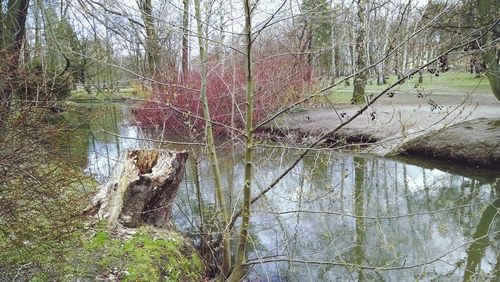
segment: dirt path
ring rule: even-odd
[[[500,120],[500,102],[491,94],[473,94],[468,97],[448,94],[433,94],[426,97],[417,97],[402,93],[397,93],[391,98],[387,96],[383,97],[373,105],[364,113],[352,122],[341,129],[335,139],[345,139],[353,141],[372,143],[365,151],[382,155],[388,154],[406,142],[431,131],[445,128],[455,124],[479,118],[496,118]],[[320,134],[331,130],[358,111],[360,106],[352,105],[335,106],[323,109],[310,109],[303,112],[285,115],[282,120],[272,127],[279,128],[283,132],[298,133],[303,137],[301,141],[305,143],[312,140]]]

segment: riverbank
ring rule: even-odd
[[[419,97],[405,93],[399,93],[391,97],[383,97],[357,118],[327,138],[322,145],[339,149],[352,149],[353,145],[365,152],[383,156],[399,154],[422,155],[429,157],[449,160],[471,165],[500,166],[500,136],[500,103],[490,94],[474,94],[463,97],[455,95],[436,94]],[[326,132],[330,132],[357,112],[361,106],[344,104],[321,109],[305,109],[299,112],[288,113],[273,124],[268,124],[257,133],[258,136],[295,144],[310,145]]]
[[[472,240],[476,229],[488,228],[489,224],[480,216],[485,209],[491,210],[491,199],[496,191],[492,183],[498,176],[497,171],[484,171],[484,175],[477,175],[477,169],[457,165],[454,171],[444,162],[441,168],[428,164],[428,158],[423,159],[421,164],[409,163],[353,153],[340,154],[333,150],[319,150],[310,153],[260,201],[253,206],[252,235],[256,247],[249,248],[249,259],[264,257],[272,251],[304,259],[331,262],[339,265],[325,272],[323,265],[305,265],[295,263],[290,269],[288,261],[254,265],[248,273],[248,280],[287,278],[300,281],[316,277],[326,280],[352,280],[352,265],[362,264],[376,268],[391,267],[397,270],[382,272],[373,277],[367,269],[367,278],[399,281],[412,280],[424,271],[427,279],[439,279],[444,272],[451,279],[460,280],[464,271],[483,273],[490,275],[492,267],[488,264],[480,269],[466,267],[471,261],[484,260],[494,265],[496,260],[494,244],[486,245],[480,250],[473,248],[469,251],[459,245]],[[143,130],[134,121],[130,104],[104,104],[85,105],[87,109],[68,112],[68,117],[81,132],[72,134],[80,143],[72,142],[72,148],[78,146],[78,155],[87,160],[81,163],[81,170],[105,180],[119,158],[119,153],[128,148],[146,148],[156,144],[141,138],[159,140],[164,136]],[[95,227],[95,231],[82,237],[86,252],[97,255],[89,257],[69,241],[64,241],[65,250],[92,259],[91,264],[87,265],[72,257],[67,259],[78,271],[72,277],[131,277],[139,279],[128,269],[153,247],[140,233],[133,238],[121,238],[114,242],[114,233]],[[254,152],[257,182],[255,189],[259,191],[277,178],[284,170],[292,165],[301,151],[285,148],[257,147]],[[176,198],[177,213],[172,220],[182,234],[192,234],[193,225],[200,224],[197,218],[198,211],[192,197],[195,190],[194,171],[188,165],[185,180]],[[240,147],[220,146],[220,168],[223,179],[235,179],[244,173],[243,153]],[[200,181],[204,184],[203,203],[210,208],[213,202],[213,180],[209,173],[201,173]],[[440,257],[450,250],[456,250],[451,258],[415,269],[400,268],[402,264],[411,265],[421,263],[423,257]],[[225,190],[229,204],[237,205],[240,184]],[[356,243],[353,238],[360,238],[365,242],[358,250],[364,260],[360,261],[353,257],[352,246]],[[168,233],[166,238],[153,242],[163,254],[162,246],[172,244]],[[64,270],[64,265],[56,265],[54,261],[42,261],[43,266]],[[200,154],[199,167],[205,171],[209,164],[205,155]],[[408,255],[395,261],[392,253]],[[164,265],[166,261],[155,256],[154,261]],[[290,242],[284,248],[279,242]],[[207,219],[213,214],[208,209]],[[289,240],[296,234],[297,240]],[[461,263],[461,268],[452,267]],[[57,249],[49,248],[54,254]],[[353,228],[356,223],[361,228]],[[145,234],[154,239],[158,237]],[[155,267],[147,271],[156,271]]]
[[[491,125],[500,120],[500,103],[490,92],[475,92],[471,94],[451,94],[440,91],[424,94],[412,90],[407,92],[399,91],[383,97],[354,120],[327,138],[320,146],[334,148],[338,150],[355,150],[382,156],[400,154],[414,156],[423,156],[437,159],[448,160],[468,165],[485,166],[500,166],[499,159],[496,155],[500,154],[498,142],[500,127]],[[358,112],[361,106],[346,104],[324,103],[321,108],[314,108],[319,105],[313,103],[310,107],[294,109],[259,129],[255,134],[257,138],[276,141],[295,146],[299,145],[307,146],[315,142],[321,136],[333,130]],[[129,97],[122,96],[120,102],[130,101]],[[433,136],[433,142],[426,142]],[[483,121],[476,119],[488,119]],[[474,120],[473,124],[468,124]]]
[[[500,118],[479,118],[460,123],[440,130],[433,131],[411,140],[402,145],[398,150],[403,154],[410,155],[420,155],[456,161],[461,163],[483,167],[495,167],[500,166]]]

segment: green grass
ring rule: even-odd
[[[96,102],[111,101],[133,99],[145,99],[149,97],[150,93],[149,91],[143,91],[139,89],[131,88],[124,88],[116,92],[97,92],[89,94],[85,91],[73,91],[67,99],[67,100],[77,102]]]
[[[428,73],[424,74],[423,83],[420,85],[426,90],[438,93],[443,92],[446,94],[464,94],[473,90],[479,93],[490,94],[491,90],[489,82],[487,78],[483,76],[479,77],[473,77],[471,74],[462,72],[457,72],[449,71],[451,72],[442,73],[437,77]],[[412,87],[418,83],[418,74],[405,84],[406,87]],[[390,82],[396,81],[396,77],[391,77]]]
[[[469,73],[463,72],[451,71],[435,76],[425,71],[423,81],[418,87],[426,92],[430,92],[437,95],[443,94],[454,95],[463,95],[472,91],[476,93],[487,95],[491,94],[491,90],[489,82],[487,78],[483,76],[479,77],[474,77]],[[76,102],[92,102],[113,101],[125,99],[145,99],[150,96],[150,92],[136,88],[124,88],[114,93],[99,92],[90,94],[84,91],[75,91],[66,99]],[[346,86],[342,83],[332,89],[328,98],[333,103],[340,104],[349,103],[352,97],[353,87],[351,78],[351,86]],[[396,75],[390,75],[387,80],[387,85],[376,85],[376,78],[369,79],[366,88],[367,93],[378,93],[384,90],[391,84],[397,81]],[[416,84],[418,84],[418,75],[414,75],[412,78],[401,85],[396,87],[396,91],[413,91]],[[320,103],[324,102],[323,98],[319,98],[313,102]],[[343,78],[339,78],[338,81]]]
[[[451,95],[463,95],[472,91],[479,94],[489,95],[491,94],[491,90],[489,82],[487,78],[483,76],[479,77],[473,77],[471,74],[463,72],[451,72],[441,73],[440,76],[435,76],[426,72],[424,74],[423,81],[420,85],[416,86],[424,91],[430,92],[436,95],[444,94]],[[332,103],[349,103],[352,97],[353,87],[351,78],[351,85],[347,86],[342,83],[332,89],[331,93],[328,97]],[[370,79],[366,87],[367,93],[378,93],[386,89],[391,84],[397,82],[397,77],[394,75],[388,77],[386,85],[376,85],[376,79]],[[401,85],[394,88],[398,91],[413,91],[416,84],[418,84],[418,75],[415,76]],[[339,78],[338,81],[343,78]]]

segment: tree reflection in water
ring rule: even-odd
[[[491,279],[498,267],[498,234],[486,236],[497,231],[498,189],[491,184],[498,175],[498,171],[483,171],[476,176],[473,169],[453,167],[453,174],[424,162],[414,165],[388,159],[336,153],[326,150],[311,153],[277,186],[261,200],[252,206],[255,213],[251,221],[252,237],[248,261],[252,262],[248,279],[290,280],[294,281],[377,280],[403,281],[412,280],[473,280],[477,277]],[[106,177],[107,166],[112,167],[119,151],[130,147],[159,146],[136,138],[159,138],[154,131],[144,132],[127,121],[127,109],[116,108],[116,123],[112,117],[104,117],[99,126],[90,125],[87,171],[100,173],[102,178]],[[256,193],[282,172],[297,154],[297,150],[259,147],[255,149],[256,181]],[[188,168],[183,186],[187,188],[178,193],[176,220],[178,227],[184,231],[196,233],[196,225],[201,227],[193,170]],[[241,200],[242,158],[229,149],[222,154],[227,157],[221,168],[227,189],[227,201],[233,207]],[[203,206],[214,206],[214,195],[206,159],[199,153],[199,177]],[[126,138],[104,137],[104,129]],[[184,149],[178,146],[161,145],[176,149]]]

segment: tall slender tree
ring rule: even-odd
[[[366,48],[365,37],[366,31],[365,22],[366,4],[366,0],[356,0],[357,14],[355,47],[356,59],[355,67],[356,71],[356,75],[354,77],[354,87],[352,101],[353,103],[358,104],[365,102],[365,87],[367,79],[367,72],[362,70],[366,67]]]
[[[26,21],[29,4],[29,0],[8,0],[5,14],[3,10],[4,6],[3,0],[0,3],[0,73],[6,76],[6,82],[0,89],[1,101],[0,110],[2,113],[0,119],[3,119],[3,115],[7,112],[10,107],[11,99],[16,90],[16,86],[18,75],[19,60],[26,30]]]
[[[330,4],[325,0],[304,0],[302,4],[303,24],[306,31],[308,41],[307,45],[308,49],[306,50],[309,64],[312,65],[318,65],[319,75],[328,74],[332,63],[332,51],[330,47],[332,39],[332,28],[333,24],[331,15],[332,15]]]
[[[201,7],[200,0],[194,0],[196,19],[199,50],[199,60],[201,76],[201,85],[200,94],[203,107],[203,113],[205,121],[205,136],[207,143],[207,149],[210,160],[211,171],[213,176],[215,187],[218,206],[218,211],[222,216],[221,225],[223,226],[222,237],[223,259],[220,268],[222,276],[225,278],[229,273],[231,262],[230,236],[229,231],[226,225],[229,219],[224,197],[221,176],[214,137],[209,108],[209,103],[207,95],[207,58],[206,53],[207,47],[207,43],[203,27],[201,15]]]
[[[189,30],[189,0],[183,0],[183,19],[182,42],[182,48],[181,71],[181,80],[186,83],[189,73],[189,38],[188,34]]]
[[[146,34],[146,47],[147,59],[149,74],[153,79],[157,80],[160,74],[162,65],[160,61],[161,57],[160,51],[161,49],[158,40],[158,36],[156,31],[154,22],[152,0],[137,0],[137,3],[140,10]]]
[[[252,36],[251,5],[249,0],[243,0],[245,16],[244,34],[245,40],[245,52],[246,84],[246,104],[245,127],[245,164],[244,177],[242,213],[242,220],[239,235],[239,239],[235,261],[233,270],[228,281],[240,281],[244,275],[244,263],[246,259],[246,247],[249,235],[249,224],[251,212],[250,208],[252,198],[251,194],[252,182],[252,174],[253,166],[252,162],[253,154],[253,99],[254,91],[253,87],[252,60]]]

